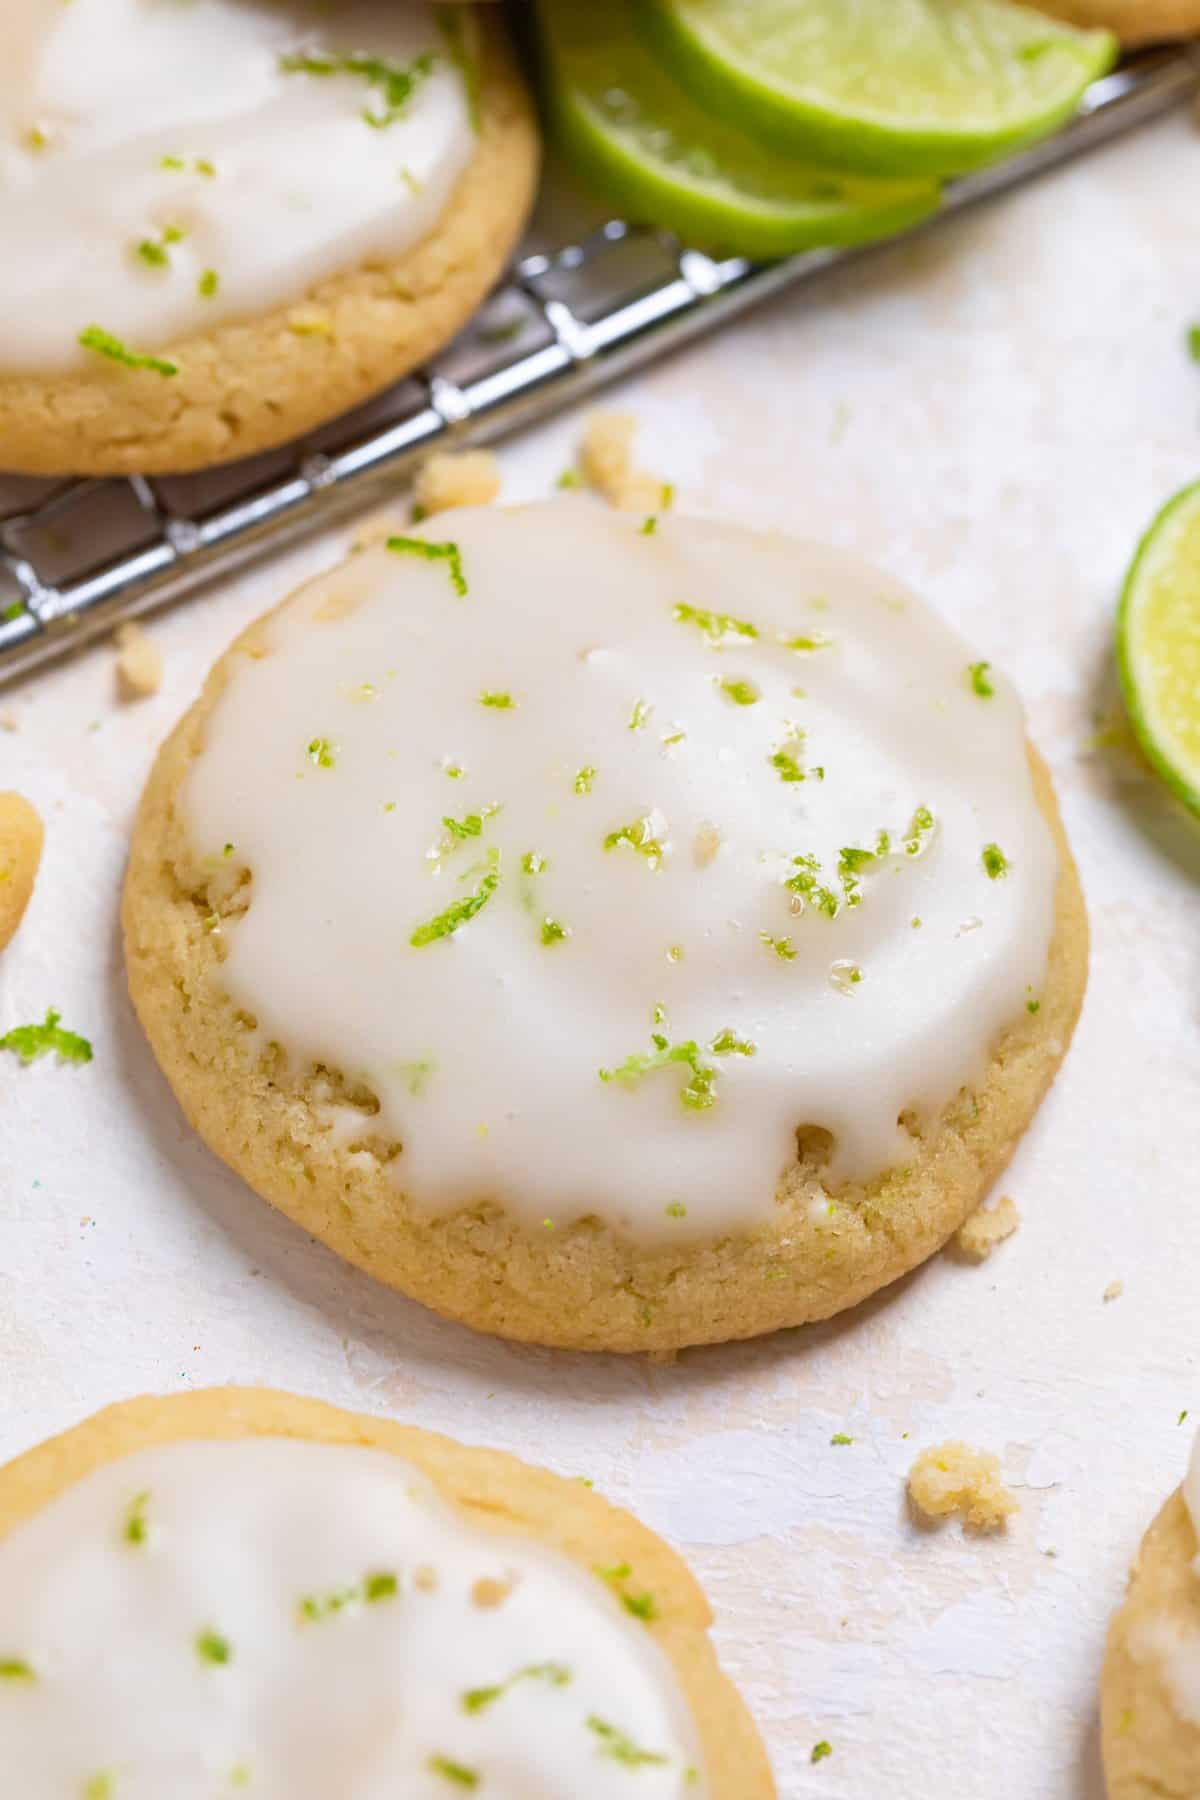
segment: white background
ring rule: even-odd
[[[1088,747],[1112,705],[1110,639],[1117,586],[1138,534],[1171,491],[1200,475],[1200,370],[1185,355],[1184,328],[1200,314],[1200,138],[1181,116],[1025,193],[886,255],[804,300],[786,297],[627,387],[616,399],[640,415],[642,460],[679,484],[682,506],[828,537],[884,563],[926,595],[1024,689],[1034,737],[1052,763],[1089,898],[1095,949],[1087,1010],[1063,1075],[1004,1181],[1024,1216],[1020,1234],[979,1269],[942,1258],[856,1312],[824,1327],[684,1356],[674,1367],[515,1348],[450,1326],[346,1269],[259,1201],[189,1135],[135,1025],[124,992],[115,913],[129,824],[154,748],[236,629],[340,548],[331,538],[165,617],[153,627],[167,659],[164,691],[150,703],[117,707],[110,653],[101,649],[0,699],[20,729],[0,736],[0,783],[28,792],[48,821],[47,853],[31,914],[0,964],[0,1033],[55,1006],[97,1049],[87,1069],[0,1060],[0,1457],[121,1396],[231,1381],[273,1383],[489,1443],[594,1481],[683,1548],[713,1597],[721,1652],[762,1721],[784,1796],[1101,1800],[1095,1701],[1105,1623],[1142,1529],[1181,1473],[1200,1404],[1194,1313],[1200,1254],[1200,837],[1123,749]],[[1000,1454],[1022,1508],[1004,1539],[916,1531],[903,1508],[903,1474],[919,1446],[957,1435]],[[546,493],[570,456],[578,421],[564,420],[504,452],[507,497]],[[810,1746],[825,1737],[835,1755],[812,1767]]]

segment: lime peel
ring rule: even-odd
[[[1141,748],[1158,774],[1189,810],[1200,817],[1200,485],[1198,481],[1175,495],[1157,515],[1138,546],[1123,587],[1117,622],[1117,660],[1126,707]]]

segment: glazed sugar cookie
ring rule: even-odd
[[[1200,1517],[1200,1441],[1183,1486],[1170,1497],[1147,1532],[1132,1571],[1126,1597],[1110,1628],[1102,1681],[1102,1723],[1104,1764],[1110,1800],[1190,1800],[1200,1792]]]
[[[304,432],[393,382],[451,339],[485,295],[504,263],[531,204],[538,146],[530,104],[493,10],[356,0],[279,6],[268,0],[99,0],[47,8],[41,0],[6,0],[0,38],[0,216],[6,256],[0,291],[0,457],[9,469],[44,474],[178,471],[244,456]]]
[[[627,1800],[634,1772],[639,1800],[766,1800],[776,1793],[758,1736],[736,1693],[720,1672],[708,1638],[709,1608],[687,1570],[657,1537],[584,1487],[501,1454],[274,1392],[226,1389],[120,1404],[0,1470],[0,1716],[6,1793],[24,1800],[214,1800],[246,1791],[265,1800],[443,1800],[468,1790],[490,1800],[525,1800],[533,1794]]]
[[[522,509],[461,511],[370,551],[305,590],[235,644],[160,756],[140,812],[123,908],[131,993],[159,1059],[196,1129],[261,1193],[351,1260],[449,1315],[520,1339],[630,1350],[729,1339],[829,1315],[894,1279],[946,1241],[1003,1166],[1060,1062],[1080,1004],[1087,951],[1083,907],[1044,770],[1027,759],[1021,710],[1008,686],[894,582],[838,552],[698,521],[629,517],[575,498]]]
[[[1044,9],[1080,26],[1107,28],[1116,33],[1126,45],[1144,44],[1200,34],[1200,0],[1044,0]]]

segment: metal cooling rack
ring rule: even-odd
[[[485,443],[543,416],[729,319],[765,297],[885,248],[811,252],[774,264],[712,259],[664,234],[586,213],[578,195],[552,172],[529,237],[509,276],[463,335],[437,360],[381,397],[286,449],[197,476],[48,482],[0,478],[0,684],[50,661],[125,620],[171,603],[271,550],[396,493],[417,463],[441,442]],[[949,187],[937,223],[1101,145],[1200,92],[1200,45],[1135,58],[1088,90],[1078,117],[1052,139]]]

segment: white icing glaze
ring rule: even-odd
[[[462,513],[431,523],[426,539],[458,542],[468,593],[454,594],[450,561],[373,549],[302,592],[266,626],[267,657],[242,661],[215,709],[182,799],[197,851],[218,867],[225,844],[254,877],[249,911],[225,923],[227,987],[268,1038],[372,1088],[382,1108],[370,1128],[404,1143],[391,1167],[416,1205],[437,1210],[492,1195],[532,1225],[596,1214],[643,1237],[707,1234],[766,1220],[800,1125],[822,1125],[837,1139],[829,1178],[870,1178],[907,1154],[900,1112],[933,1113],[983,1070],[998,1036],[1039,996],[1054,919],[1055,849],[1031,790],[1019,702],[998,676],[990,699],[972,691],[965,645],[892,581],[838,552],[697,521],[664,519],[655,532],[583,500]],[[719,1071],[707,1111],[680,1104],[689,1069],[673,1064],[629,1084],[599,1076],[650,1050],[655,1029],[673,1044],[695,1039],[703,1065]],[[937,818],[919,857],[897,852],[859,876],[861,905],[849,906],[836,870],[842,848],[900,841],[922,806]],[[478,914],[451,937],[414,948],[413,930],[484,886],[489,852],[499,853],[499,886]],[[841,908],[834,918],[787,889],[798,855],[814,855]],[[674,610],[680,603],[754,625],[718,647]],[[659,862],[606,838],[643,818],[664,849]],[[456,843],[440,823],[494,807],[478,838]],[[727,1029],[757,1053],[713,1055],[704,1047]],[[1009,872],[989,879],[982,857],[989,843],[1002,846]],[[771,759],[782,751],[810,774],[787,782]],[[752,683],[758,701],[738,705],[719,682]],[[780,640],[821,633],[829,645],[798,652]],[[571,935],[546,947],[539,930],[548,916]],[[483,691],[510,691],[513,708],[480,705]],[[324,768],[305,752],[319,738],[330,745]],[[547,858],[544,873],[523,873],[527,852]],[[577,771],[591,767],[591,790],[576,792]]]
[[[87,357],[76,341],[94,323],[143,352],[280,304],[300,302],[313,283],[374,258],[395,258],[427,234],[444,210],[474,144],[464,83],[429,7],[381,0],[339,0],[336,7],[254,0],[6,0],[0,11],[0,220],[5,272],[0,288],[0,369],[45,371],[73,366]],[[398,118],[373,128],[362,113],[386,111],[385,90],[359,75],[286,72],[280,59],[307,52],[321,56],[370,54],[404,69],[426,52],[436,59]],[[185,235],[165,247],[165,264],[147,264],[137,247],[174,229]],[[205,298],[199,284],[209,269],[218,277],[216,292]]]
[[[273,1438],[178,1444],[138,1453],[100,1468],[0,1542],[0,1731],[4,1794],[36,1800],[215,1800],[243,1793],[264,1800],[442,1800],[475,1790],[487,1800],[629,1800],[676,1800],[705,1793],[693,1728],[671,1666],[643,1623],[623,1609],[614,1586],[532,1541],[480,1528],[442,1502],[417,1469],[381,1451]],[[664,1760],[633,1764],[613,1753],[621,1744],[589,1720],[620,1733],[632,1748]],[[481,1606],[472,1595],[480,1579],[510,1587],[501,1604]],[[474,1786],[430,1766],[437,1757],[480,1777]],[[201,1634],[228,1652],[223,1663],[199,1652]],[[463,1696],[499,1686],[505,1691],[472,1707]],[[128,1540],[130,1517],[144,1521],[142,1541]],[[638,1594],[635,1569],[622,1585]]]

